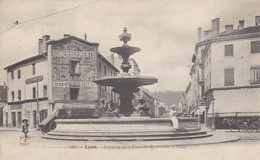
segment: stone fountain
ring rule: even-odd
[[[139,76],[131,76],[128,72],[131,67],[129,63],[129,57],[133,54],[140,51],[141,49],[137,47],[133,47],[128,45],[127,42],[131,40],[131,34],[128,34],[126,28],[124,28],[124,33],[119,36],[121,41],[125,42],[124,43],[123,45],[119,47],[111,48],[110,51],[116,53],[122,57],[123,61],[121,65],[121,69],[124,71],[117,76],[107,77],[106,77],[95,80],[93,81],[97,84],[103,86],[109,86],[113,87],[114,92],[119,94],[120,95],[119,100],[120,98],[120,112],[125,116],[129,116],[133,113],[134,109],[132,105],[132,101],[134,97],[133,93],[139,91],[138,87],[146,85],[150,85],[156,83],[157,83],[157,79],[153,77]]]
[[[133,54],[140,51],[141,49],[137,47],[131,47],[126,43],[131,40],[131,34],[128,34],[126,28],[124,28],[124,33],[119,36],[124,43],[123,45],[119,47],[111,48],[110,51],[119,54],[124,59],[120,68],[124,71],[117,76],[105,77],[94,80],[95,83],[102,86],[112,86],[114,92],[119,94],[120,103],[119,112],[122,116],[106,116],[109,114],[104,114],[101,118],[97,119],[56,119],[55,121],[57,125],[56,129],[43,135],[43,138],[65,140],[76,140],[99,141],[127,141],[140,140],[144,141],[155,140],[170,140],[192,138],[198,138],[212,136],[204,131],[201,131],[198,125],[196,118],[178,118],[179,126],[178,131],[174,128],[170,118],[151,118],[145,114],[143,115],[133,114],[133,112],[137,110],[132,106],[132,101],[134,97],[134,93],[139,91],[138,87],[157,83],[157,79],[153,77],[139,76],[131,76],[128,72],[131,67],[129,63],[129,57]],[[143,111],[147,111],[145,107],[140,107],[139,114]]]

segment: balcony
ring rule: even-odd
[[[254,80],[250,80],[250,85],[259,84],[260,84],[260,79],[252,79]]]

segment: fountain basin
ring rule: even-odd
[[[49,132],[42,137],[45,138],[52,139],[75,140],[100,141],[123,141],[142,140],[146,141],[151,140],[169,140],[189,138],[199,138],[211,136],[211,134],[207,134],[205,131],[201,131],[196,124],[194,127],[195,122],[197,122],[197,119],[191,118],[179,118],[179,125],[185,127],[178,130],[174,129],[170,118],[164,118],[156,119],[158,118],[140,117],[123,117],[123,118],[91,119],[58,119],[54,121],[57,123],[57,128],[53,131]]]
[[[155,77],[145,76],[134,76],[120,75],[115,77],[115,76],[99,78],[99,79],[92,81],[99,85],[106,86],[116,87],[125,86],[133,86],[137,87],[141,86],[150,85],[158,82],[158,81]]]

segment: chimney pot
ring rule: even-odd
[[[198,42],[201,42],[202,40],[202,28],[200,26],[198,29]]]
[[[47,51],[47,44],[46,43],[49,39],[50,41],[50,36],[48,35],[44,35],[42,38],[43,42],[42,43],[42,53],[46,53]]]
[[[219,35],[220,31],[220,18],[216,18],[212,20],[212,35],[213,37],[217,37]]]
[[[38,54],[42,54],[43,52],[43,41],[44,40],[40,39],[38,41]]]
[[[260,26],[260,16],[256,16],[255,19],[256,26]]]
[[[203,38],[206,39],[210,38],[212,35],[212,30],[208,30],[203,32],[204,34]]]
[[[87,39],[87,34],[85,32],[84,36],[85,42]]]
[[[244,27],[244,20],[239,20],[239,25],[238,29],[243,29]]]
[[[226,34],[229,33],[233,32],[233,25],[225,25],[225,30]]]
[[[64,38],[67,37],[72,36],[69,34],[64,34]]]

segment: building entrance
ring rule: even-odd
[[[70,88],[70,100],[77,100],[78,98],[79,92],[79,88]]]
[[[8,127],[8,112],[6,112],[6,127]]]
[[[12,123],[12,127],[16,127],[16,112],[12,112],[11,115]]]
[[[36,111],[33,111],[33,127],[36,128]]]
[[[21,112],[17,112],[17,117],[18,115],[17,119],[18,117],[18,122],[17,126],[20,128],[22,124],[22,116]]]

